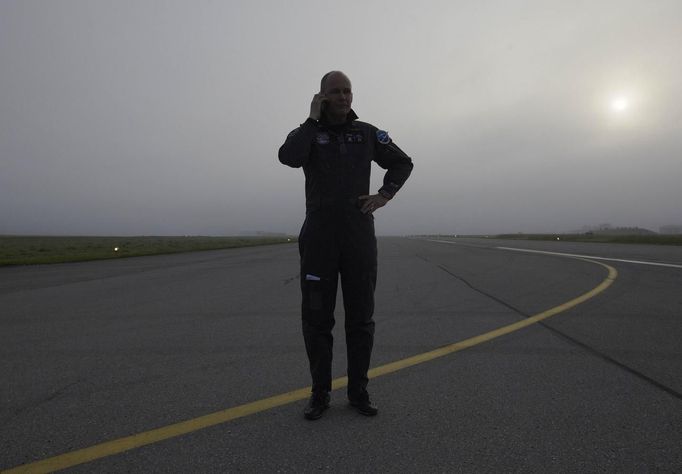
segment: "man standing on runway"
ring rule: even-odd
[[[338,280],[340,274],[344,301],[348,383],[347,394],[351,405],[363,415],[372,416],[379,412],[370,400],[367,390],[369,367],[374,335],[374,295],[377,273],[377,253],[373,212],[387,204],[406,181],[413,168],[412,160],[393,143],[387,132],[360,121],[351,107],[353,95],[349,78],[340,71],[333,71],[322,77],[320,91],[313,96],[307,121],[289,134],[279,151],[279,161],[294,168],[303,167],[305,176],[306,216],[299,238],[299,248],[301,261],[302,319],[303,334],[312,378],[312,395],[304,411],[305,418],[313,420],[320,418],[330,401],[334,313]],[[371,161],[386,169],[382,187],[375,194],[369,195]]]

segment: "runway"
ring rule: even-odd
[[[297,248],[287,245],[60,265],[0,269],[0,376],[5,380],[0,413],[0,469],[24,465],[33,472],[59,458],[71,472],[232,472],[237,471],[334,472],[586,472],[672,472],[682,470],[682,294],[682,249],[674,247],[457,239],[452,243],[400,238],[381,238],[376,308],[377,333],[372,365],[376,370],[521,323],[528,325],[424,361],[373,375],[369,390],[380,409],[379,417],[367,420],[346,407],[343,389],[332,393],[332,407],[319,422],[308,422],[300,415],[309,382],[300,328]],[[342,305],[338,303],[334,370],[340,388],[345,366]],[[257,405],[255,410],[205,426],[196,421]],[[170,427],[184,423],[197,427],[174,435]],[[559,307],[558,312],[536,322],[530,319]],[[115,444],[125,447],[114,454],[100,447]],[[149,433],[162,431],[171,435],[157,441]],[[263,400],[290,395],[273,406]]]

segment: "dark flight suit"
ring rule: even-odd
[[[391,198],[402,186],[410,174],[413,166],[410,158],[392,142],[386,133],[369,124],[357,120],[357,115],[351,110],[346,123],[334,126],[309,119],[289,134],[279,151],[279,161],[291,167],[303,167],[305,176],[306,218],[299,236],[299,248],[301,260],[302,318],[303,333],[313,381],[313,391],[330,391],[334,317],[338,278],[340,272],[343,295],[348,364],[348,394],[351,399],[366,396],[367,376],[373,343],[374,329],[374,295],[377,273],[377,250],[373,215],[361,213],[358,196],[369,194],[371,162],[375,161],[378,165],[387,170],[380,193]]]

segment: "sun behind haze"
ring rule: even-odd
[[[614,99],[611,103],[611,105],[612,109],[616,112],[621,112],[625,111],[628,107],[629,105],[629,101],[627,97],[623,96],[618,96],[618,97]]]

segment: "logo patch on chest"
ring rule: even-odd
[[[330,137],[328,133],[324,132],[319,132],[316,136],[316,142],[320,145],[325,145],[330,143]]]
[[[350,130],[344,134],[344,142],[347,143],[357,144],[361,144],[365,142],[365,138],[364,133],[360,130]]]

